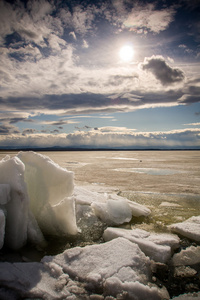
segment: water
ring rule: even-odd
[[[152,213],[150,223],[167,225],[176,222],[182,221],[194,215],[200,215],[200,151],[71,151],[51,152],[40,152],[48,156],[59,165],[68,169],[74,172],[75,184],[84,186],[92,191],[112,193],[117,193],[129,199],[145,205],[151,209]],[[11,156],[17,154],[14,152],[2,152],[0,154],[0,159],[4,157],[7,153]]]

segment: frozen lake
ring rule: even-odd
[[[152,222],[158,224],[160,223],[165,225],[186,219],[194,215],[200,215],[200,151],[61,151],[59,152],[41,152],[49,157],[61,166],[75,172],[75,184],[85,186],[93,191],[113,193],[117,193],[130,199],[147,206],[152,210]],[[7,154],[13,156],[17,152],[6,152],[0,151],[0,158],[2,158]]]

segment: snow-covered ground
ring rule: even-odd
[[[200,240],[200,217],[194,217],[184,222],[171,225],[168,233],[154,233],[139,229],[127,229],[119,227],[131,221],[135,222],[142,217],[147,218],[151,213],[150,209],[143,205],[112,193],[108,194],[93,192],[79,186],[74,186],[74,174],[52,161],[49,157],[33,152],[22,152],[11,158],[7,156],[0,163],[0,248],[19,250],[28,243],[44,249],[47,245],[49,236],[58,238],[71,237],[82,239],[85,243],[100,239],[102,243],[98,244],[71,248],[55,256],[44,256],[41,262],[24,262],[14,263],[4,262],[0,263],[0,299],[14,299],[38,297],[42,299],[139,299],[170,299],[169,292],[160,279],[159,273],[165,272],[167,267],[169,273],[173,269],[176,278],[180,277],[185,278],[199,274],[199,270],[195,269],[200,263],[198,245],[192,245],[181,251],[181,240],[179,234],[197,242]],[[100,233],[97,239],[98,229]],[[197,291],[200,286],[196,285]]]

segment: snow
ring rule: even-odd
[[[144,230],[140,229],[134,229],[130,230],[121,228],[116,228],[108,227],[104,232],[103,236],[105,241],[108,241],[119,237],[123,237],[134,243],[136,243],[144,253],[152,259],[157,262],[165,263],[171,258],[172,250],[173,250],[179,247],[179,239],[177,236],[170,234],[166,234],[150,233]]]
[[[169,227],[171,230],[172,231],[190,239],[199,242],[200,240],[200,216],[194,216],[188,219],[183,222],[170,225]]]

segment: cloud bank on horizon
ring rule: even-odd
[[[199,19],[200,5],[197,1],[180,0],[176,1],[133,1],[129,0],[89,1],[76,1],[72,2],[47,0],[21,1],[1,0],[0,6],[0,147],[48,147],[53,146],[139,148],[200,148],[200,106],[199,102],[200,84],[200,23]],[[133,55],[128,59],[119,55],[121,48],[127,45],[132,49]]]

